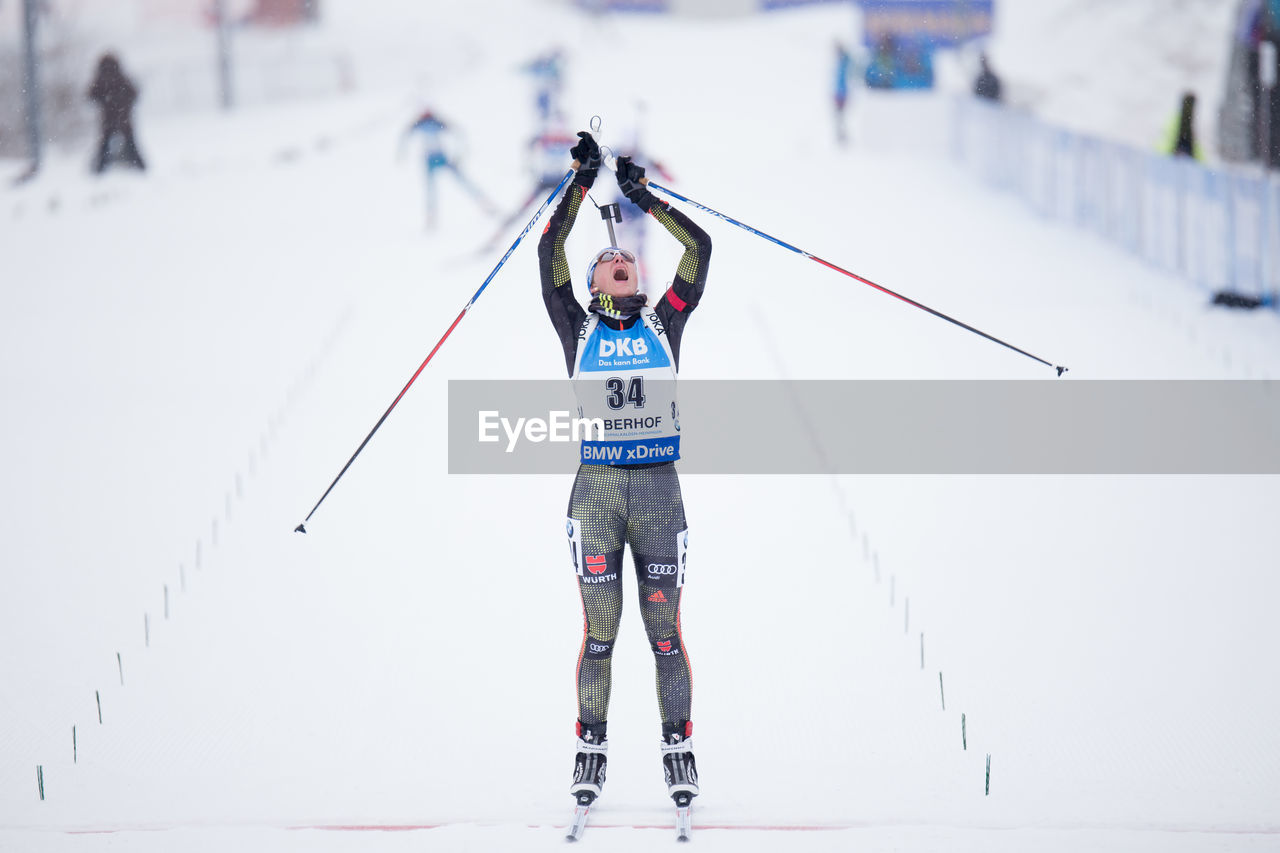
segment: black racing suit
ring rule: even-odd
[[[679,615],[682,573],[673,571],[686,543],[686,523],[674,462],[636,465],[580,465],[569,501],[570,528],[576,523],[584,556],[597,574],[579,579],[585,618],[585,633],[577,670],[580,725],[604,729],[611,689],[611,658],[622,609],[621,565],[624,546],[630,545],[639,588],[640,607],[648,639],[655,656],[658,701],[663,727],[687,732],[691,706],[691,669],[681,641]],[[569,375],[573,377],[579,343],[578,332],[588,315],[573,293],[564,245],[588,189],[575,178],[551,217],[538,245],[543,299],[563,349]],[[683,329],[690,314],[698,305],[704,289],[711,246],[708,235],[684,215],[645,191],[637,203],[686,247],[671,284],[653,308],[666,330],[677,369]],[[601,314],[599,322],[624,329],[641,320],[638,314],[618,320]]]

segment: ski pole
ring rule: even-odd
[[[759,230],[643,177],[642,182],[650,188],[687,203],[786,249],[810,259],[834,271],[838,272],[911,305],[1043,364],[1055,368],[1059,377],[1069,368],[1056,365],[978,329],[894,291]]]
[[[303,521],[295,528],[295,532],[306,533],[305,524],[324,501],[404,396],[449,336],[459,324],[518,246],[527,235],[544,211],[561,192],[574,175],[580,164],[574,160],[572,167],[542,204],[477,290],[471,297],[426,357],[360,444]]]

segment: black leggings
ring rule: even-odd
[[[638,582],[640,610],[655,659],[658,702],[662,723],[684,723],[690,719],[691,672],[680,635],[679,606],[684,577],[687,530],[679,483],[673,462],[650,467],[634,468],[581,464],[571,494],[566,528],[579,581],[585,617],[585,634],[577,671],[579,718],[585,726],[606,722],[611,688],[611,659],[622,610],[621,566],[624,546],[630,546]]]
[[[101,136],[99,147],[91,168],[96,173],[102,173],[111,162],[121,162],[145,170],[145,164],[135,142],[131,124],[104,130]],[[118,152],[113,152],[112,147],[113,137],[120,137],[120,148]]]

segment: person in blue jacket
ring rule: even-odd
[[[404,139],[416,135],[422,140],[426,190],[426,225],[429,231],[436,227],[438,211],[438,172],[449,171],[470,197],[489,215],[496,215],[496,208],[471,180],[461,171],[454,156],[449,153],[449,145],[453,133],[450,127],[430,110],[426,110],[406,129]]]

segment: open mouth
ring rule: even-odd
[[[619,267],[614,269],[613,279],[616,281],[626,281],[628,278],[627,270],[623,267]]]

